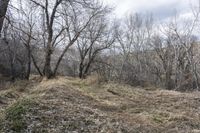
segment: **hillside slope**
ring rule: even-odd
[[[111,83],[107,84],[99,85],[90,80],[81,80],[77,79],[60,77],[60,78],[52,80],[39,80],[36,78],[28,82],[26,81],[20,81],[12,85],[8,85],[6,89],[2,88],[0,92],[0,132],[7,133],[20,132],[24,133],[28,132],[37,133],[43,132],[52,133],[69,133],[67,132],[80,133],[84,132],[87,133],[114,133],[118,132],[127,133],[164,133],[181,133],[179,132],[188,133],[200,133],[200,92],[190,93],[182,93],[173,91],[157,90],[150,88],[135,88],[125,85],[115,84]]]

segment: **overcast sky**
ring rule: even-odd
[[[198,6],[198,0],[103,0],[105,3],[115,7],[115,13],[117,17],[121,17],[125,16],[125,15],[133,12],[134,13],[152,13],[154,17],[155,17],[160,20],[164,20],[167,19],[177,13],[184,17],[187,17],[191,15],[191,7]]]

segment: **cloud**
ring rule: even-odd
[[[145,13],[149,12],[151,13],[157,18],[161,20],[163,20],[173,16],[177,13],[181,13],[186,14],[186,13],[191,11],[191,4],[196,5],[198,1],[199,0],[138,0],[140,1],[136,0],[103,0],[104,2],[113,6],[116,7],[115,12],[116,16],[118,17],[122,17],[126,14],[133,13]]]

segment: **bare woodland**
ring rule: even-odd
[[[158,23],[152,14],[129,14],[123,19],[112,19],[112,14],[113,8],[106,6],[99,1],[87,0],[29,0],[20,0],[15,3],[8,0],[0,0],[0,28],[1,32],[0,49],[0,72],[2,76],[7,77],[11,80],[24,79],[29,80],[30,74],[39,75],[51,79],[61,75],[77,77],[83,79],[90,75],[98,75],[101,81],[112,81],[126,83],[135,86],[157,86],[172,90],[200,90],[200,64],[199,60],[200,54],[199,39],[195,32],[199,32],[199,9],[192,8],[193,13],[193,17],[187,20],[178,21],[179,17],[178,14],[165,23]]]

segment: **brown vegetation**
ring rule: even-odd
[[[200,132],[200,114],[199,110],[200,102],[200,92],[186,93],[182,93],[174,91],[167,91],[152,87],[143,89],[139,87],[133,87],[114,83],[102,84],[96,83],[94,78],[82,80],[79,79],[59,77],[58,79],[50,80],[44,80],[36,78],[32,79],[28,82],[21,81],[10,86],[5,90],[0,91],[0,104],[1,110],[0,119],[1,123],[0,126],[1,132],[49,132],[53,133],[70,132],[74,131],[79,132],[129,132],[190,132]]]

